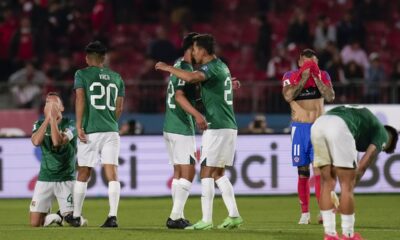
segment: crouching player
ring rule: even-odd
[[[332,109],[322,116],[317,119],[311,130],[311,136],[315,154],[314,166],[319,168],[322,176],[321,198],[320,207],[322,213],[325,236],[324,240],[339,240],[339,236],[336,232],[336,220],[334,210],[334,204],[331,200],[331,193],[333,193],[336,176],[339,180],[341,190],[339,211],[341,214],[342,240],[363,240],[359,233],[354,233],[355,213],[354,194],[353,194],[356,183],[362,176],[369,165],[377,159],[378,154],[382,151],[389,153],[393,153],[398,140],[398,135],[397,130],[390,126],[383,126],[375,116],[366,108],[355,106],[341,106]],[[365,152],[358,163],[357,159],[358,151]]]
[[[63,217],[73,212],[73,201],[72,197],[75,172],[76,137],[75,122],[61,116],[64,109],[61,99],[57,93],[51,92],[47,95],[44,111],[45,119],[36,121],[33,127],[33,133],[31,139],[33,145],[41,147],[42,156],[40,170],[38,180],[36,184],[30,208],[30,223],[32,227],[47,226],[53,223],[61,224]],[[49,214],[53,199],[57,198],[60,211],[56,214]]]

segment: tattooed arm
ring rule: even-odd
[[[289,84],[283,87],[282,93],[286,101],[290,103],[292,101],[300,94],[304,86],[309,78],[310,74],[310,70],[308,69],[304,71],[303,71],[301,75],[301,79],[297,85],[291,85]]]
[[[313,75],[312,76],[317,87],[325,101],[329,102],[333,102],[333,101],[335,98],[335,93],[332,86],[331,82],[327,85],[323,83],[320,77],[321,76],[317,76]]]

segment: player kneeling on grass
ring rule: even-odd
[[[63,217],[72,214],[73,208],[73,200],[72,196],[75,173],[76,134],[75,121],[63,118],[61,113],[64,109],[61,99],[57,93],[50,92],[46,98],[46,104],[44,110],[45,119],[35,122],[31,139],[32,143],[36,146],[40,146],[42,153],[41,165],[38,180],[35,187],[34,193],[30,207],[30,223],[32,227],[47,226],[55,222],[61,225]],[[56,214],[48,214],[51,209],[53,198],[57,198],[60,211]]]
[[[314,148],[314,167],[320,168],[322,180],[320,206],[325,234],[324,240],[337,240],[339,237],[336,232],[336,226],[334,208],[334,204],[331,200],[331,192],[333,192],[337,176],[339,180],[341,192],[340,199],[340,208],[338,209],[341,214],[342,240],[362,240],[361,236],[357,233],[354,233],[355,216],[354,212],[354,197],[353,192],[357,181],[363,174],[368,166],[377,159],[379,152],[393,153],[398,140],[398,135],[397,130],[390,126],[383,126],[379,121],[367,108],[356,106],[341,106],[332,109],[322,116],[317,119],[311,130],[311,137]],[[358,151],[365,152],[358,164],[357,157]]]

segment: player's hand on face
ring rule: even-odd
[[[50,114],[52,118],[57,120],[59,118],[60,114],[60,110],[57,104],[51,103],[51,107]]]
[[[241,83],[240,82],[237,78],[234,77],[230,80],[232,80],[232,88],[235,90],[239,89],[241,87]]]
[[[46,102],[44,109],[44,112],[45,118],[50,119],[52,118],[52,113],[51,115],[52,107],[52,103],[50,102]]]
[[[87,143],[87,138],[85,133],[83,129],[82,128],[78,128],[80,129],[77,129],[78,135],[79,140],[84,143]]]
[[[310,76],[310,69],[309,68],[305,70],[301,73],[301,78],[304,79],[306,78],[307,80]]]
[[[162,62],[157,62],[155,66],[155,69],[158,70],[166,71],[168,66],[166,63]]]
[[[201,115],[197,116],[196,115],[195,120],[197,125],[200,130],[206,130],[208,128],[208,124],[205,118]]]

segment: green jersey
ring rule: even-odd
[[[77,71],[75,74],[75,78],[74,89],[83,88],[85,93],[85,106],[82,125],[86,133],[105,132],[119,132],[118,124],[115,112],[116,108],[116,101],[117,97],[124,97],[125,88],[124,83],[119,74],[107,68],[103,68],[91,66]]]
[[[237,129],[237,127],[233,109],[233,96],[231,76],[229,69],[220,59],[213,59],[213,60],[201,66],[199,70],[205,74],[206,80],[201,83],[201,95],[205,110],[205,115],[209,125],[209,129]]]
[[[163,132],[166,132],[184,135],[194,135],[194,124],[192,116],[180,107],[175,101],[175,94],[178,89],[184,91],[185,95],[191,104],[194,105],[195,99],[195,85],[187,83],[184,81],[171,74],[169,80],[166,98],[166,109]],[[192,66],[181,58],[175,62],[174,67],[182,69],[188,71],[193,71]]]
[[[51,135],[51,129],[50,124],[47,128],[42,144],[40,145],[42,153],[42,157],[41,162],[40,171],[38,180],[41,181],[54,182],[69,181],[75,179],[75,164],[76,160],[75,156],[76,152],[76,143],[77,135],[75,126],[75,122],[64,117],[58,125],[59,130],[67,135],[70,140],[68,143],[59,147],[54,147],[52,142]],[[35,121],[32,132],[35,133],[43,123],[43,120]]]
[[[384,127],[372,112],[366,108],[354,105],[354,106],[347,105],[345,106],[336,107],[325,113],[328,115],[334,115],[338,116],[344,120],[355,140],[356,144],[357,151],[365,152],[370,144],[376,145],[378,152],[382,151],[382,148],[387,144],[388,140],[388,136],[387,132]]]

